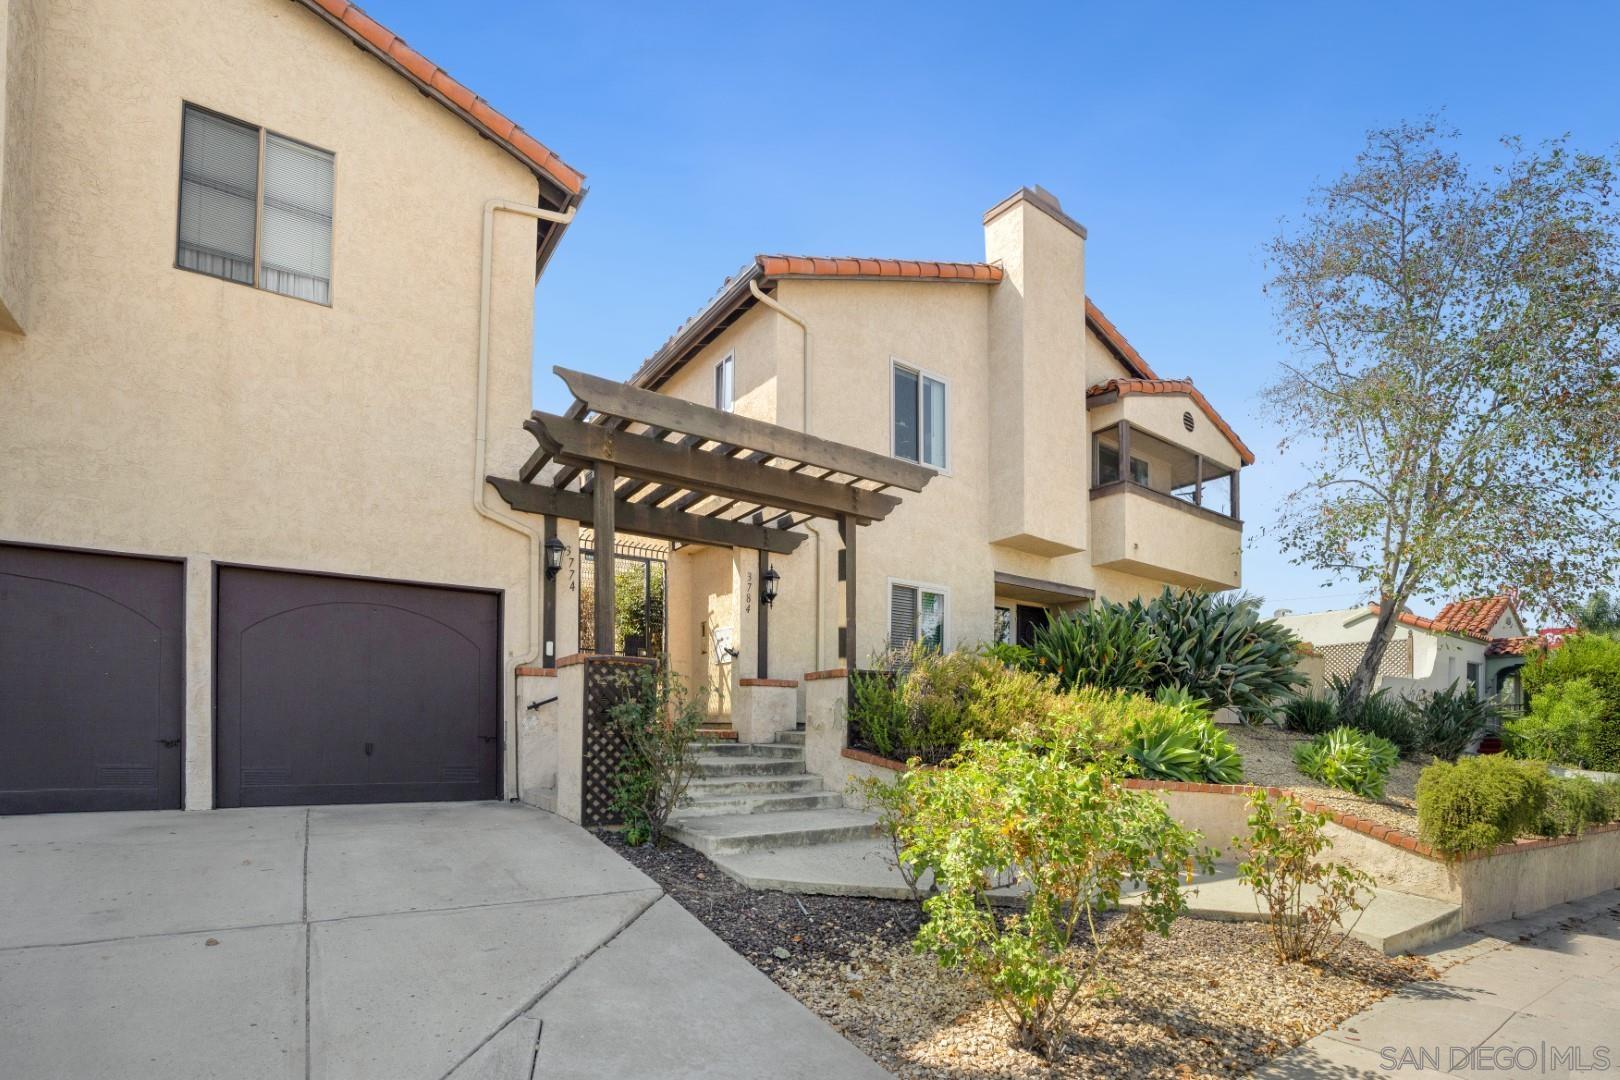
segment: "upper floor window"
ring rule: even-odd
[[[945,381],[896,362],[893,367],[893,453],[897,457],[943,469],[947,467],[947,390]]]
[[[734,354],[728,354],[716,364],[714,371],[714,407],[722,411],[731,412],[734,406]]]
[[[184,109],[176,266],[322,304],[330,304],[334,171],[333,154],[190,105]]]

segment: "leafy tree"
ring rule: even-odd
[[[1613,595],[1607,590],[1599,590],[1574,609],[1573,616],[1576,627],[1589,633],[1612,634],[1620,633],[1620,596]]]
[[[1282,447],[1305,450],[1312,478],[1287,498],[1279,523],[1280,543],[1297,561],[1361,582],[1378,595],[1380,611],[1371,640],[1350,684],[1354,699],[1369,692],[1401,611],[1410,597],[1490,591],[1509,581],[1522,588],[1525,600],[1549,607],[1565,602],[1594,579],[1611,580],[1620,566],[1620,333],[1620,215],[1611,201],[1617,162],[1552,142],[1533,149],[1507,138],[1507,161],[1483,177],[1472,174],[1449,145],[1456,135],[1430,121],[1371,132],[1352,169],[1314,192],[1304,215],[1267,246],[1281,335],[1296,351],[1267,398],[1287,434]]]

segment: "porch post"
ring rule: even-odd
[[[594,479],[593,503],[595,544],[595,652],[608,656],[615,652],[615,597],[616,589],[615,556],[616,537],[615,522],[615,496],[616,470],[614,465],[597,460],[593,465]]]
[[[1230,516],[1235,519],[1241,519],[1239,496],[1239,478],[1241,471],[1241,466],[1232,470],[1230,484]]]
[[[769,553],[761,548],[758,552],[758,573],[756,579],[758,583],[757,636],[757,678],[768,679],[768,626],[770,605],[764,601],[765,576],[769,568]]]
[[[1204,460],[1202,454],[1196,454],[1195,459],[1195,505],[1202,507],[1203,503],[1203,468]]]
[[[543,617],[541,667],[553,668],[558,657],[556,647],[557,605],[556,576],[544,570],[549,556],[547,547],[543,546],[541,551],[543,592]],[[543,541],[546,546],[556,540],[558,533],[556,516],[546,514],[543,519]]]
[[[857,522],[850,514],[839,514],[838,521],[839,529],[845,552],[845,653],[846,667],[853,671],[857,665],[857,583],[856,533],[859,527]]]
[[[1130,454],[1130,427],[1127,421],[1121,419],[1118,423],[1119,463],[1119,481],[1128,482],[1133,479]]]

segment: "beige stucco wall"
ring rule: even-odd
[[[0,333],[23,333],[29,322],[30,283],[33,275],[33,174],[40,51],[37,45],[39,0],[0,0]]]
[[[186,557],[187,571],[186,806],[212,804],[212,565],[230,562],[481,587],[503,591],[507,652],[523,652],[527,642],[527,547],[522,537],[477,517],[471,508],[481,209],[489,197],[535,203],[538,183],[521,165],[305,9],[276,0],[200,5],[183,0],[86,0],[41,5],[39,26],[30,318],[26,337],[0,335],[0,539]],[[321,306],[174,268],[182,102],[191,101],[336,153],[333,305]],[[511,472],[533,445],[520,426],[529,409],[535,223],[504,215],[496,223],[490,468]]]
[[[1188,587],[1215,590],[1234,588],[1241,583],[1241,530],[1232,525],[1210,519],[1190,509],[1162,504],[1151,496],[1126,488],[1092,500],[1092,557],[1095,563]]]

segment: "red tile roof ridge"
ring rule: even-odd
[[[444,69],[410,47],[404,40],[366,14],[359,6],[346,0],[296,0],[305,7],[323,16],[358,44],[369,46],[420,87],[431,90],[467,122],[490,133],[504,148],[575,196],[583,192],[584,175],[563,162],[561,158],[522,128],[448,74]]]

